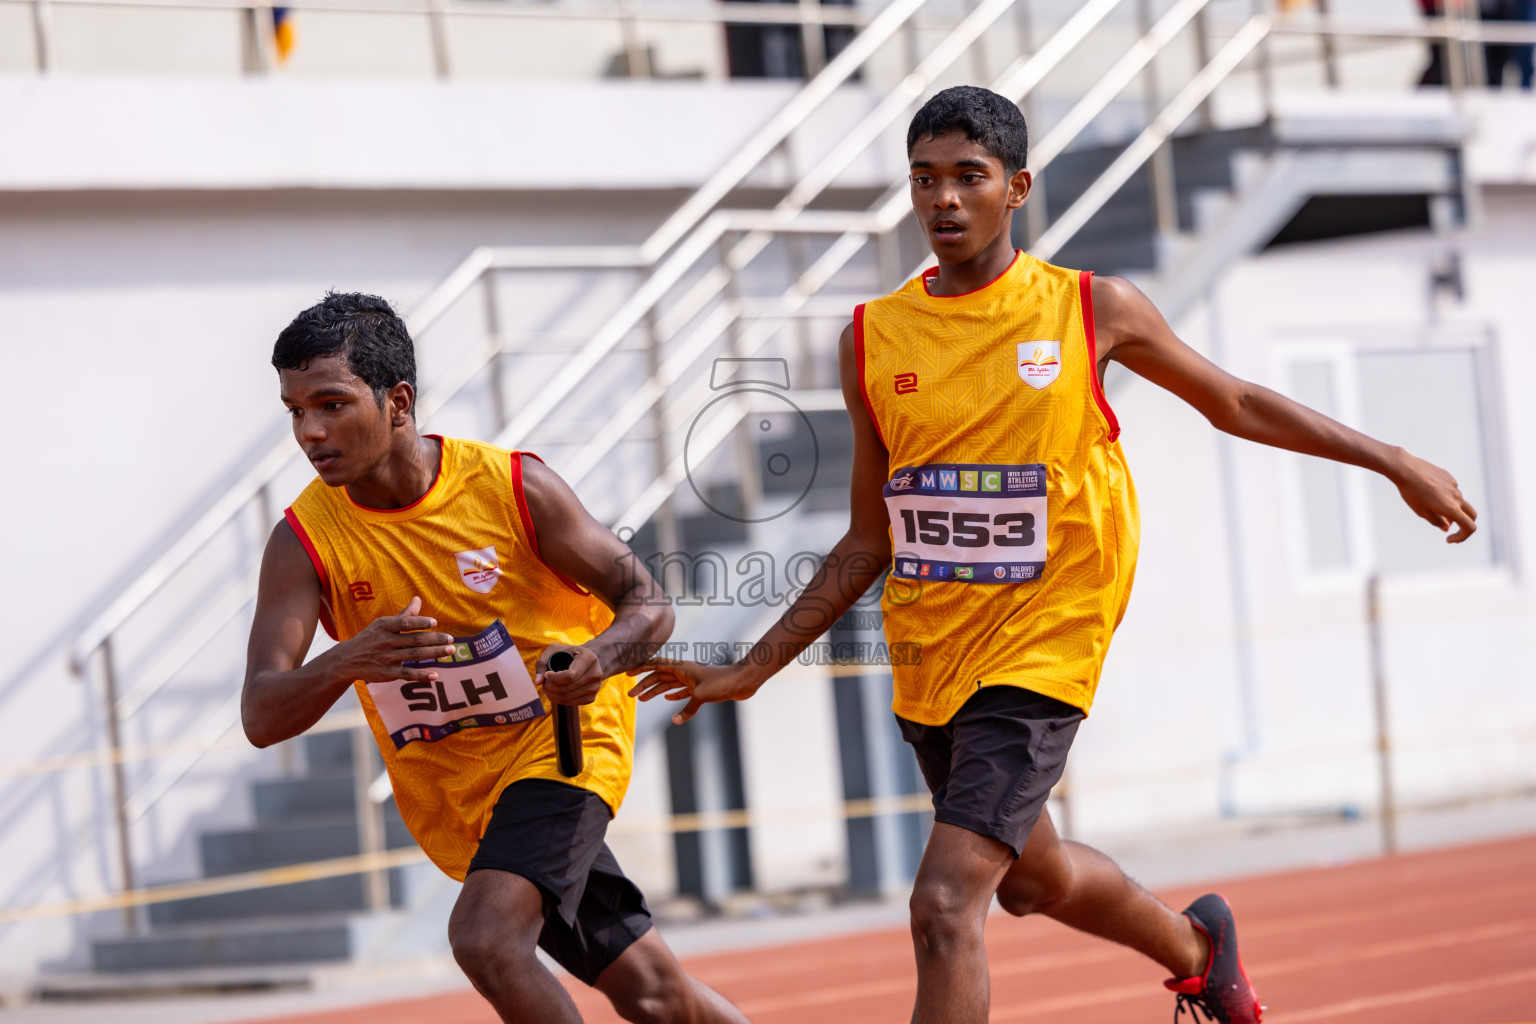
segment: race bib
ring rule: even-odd
[[[440,678],[432,681],[394,681],[367,684],[370,696],[397,749],[415,741],[434,742],[464,729],[511,725],[526,722],[546,713],[524,663],[507,630],[499,619],[477,635],[454,639],[455,654],[436,661],[407,663],[408,667],[436,669]]]
[[[897,577],[963,583],[1013,583],[1038,579],[1045,568],[1047,545],[1047,500],[1045,465],[932,464],[897,470],[883,490],[891,523],[894,550],[893,573]]]

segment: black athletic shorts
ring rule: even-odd
[[[543,893],[545,924],[537,943],[561,966],[588,985],[595,985],[598,976],[653,925],[641,891],[626,877],[603,839],[612,814],[602,799],[590,791],[547,779],[524,779],[510,784],[502,793],[467,872],[490,868],[516,874],[534,883]]]
[[[922,725],[896,716],[903,736],[913,749],[933,798],[935,819],[1004,842],[1019,857],[1052,788],[1061,777],[1072,741],[1084,714],[1081,710],[1053,698],[1008,684],[982,688],[972,695],[948,723],[941,726]]]

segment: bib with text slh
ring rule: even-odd
[[[477,635],[454,639],[455,654],[441,660],[407,663],[410,668],[434,668],[440,677],[433,681],[394,681],[367,684],[376,708],[397,749],[413,741],[435,742],[464,729],[518,724],[540,717],[546,713],[525,665],[506,628],[499,619]]]
[[[967,583],[1006,583],[1038,580],[1046,564],[1047,514],[1046,469],[1045,465],[931,464],[897,470],[883,490],[891,523],[894,554],[892,575],[904,578]]]

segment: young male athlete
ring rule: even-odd
[[[272,359],[297,440],[319,474],[275,527],[264,554],[241,708],[246,734],[259,747],[295,736],[312,726],[349,688],[355,690],[385,760],[401,816],[433,863],[465,884],[448,923],[451,947],[466,974],[506,1022],[579,1022],[566,990],[535,958],[536,944],[579,979],[603,992],[626,1020],[665,1024],[742,1024],[745,1018],[719,995],[685,974],[653,927],[641,893],[623,874],[603,838],[630,780],[635,704],[624,692],[639,651],[667,639],[674,620],[664,593],[554,473],[532,455],[416,431],[414,348],[403,323],[384,300],[364,294],[333,294],[296,317],[277,339]],[[568,780],[558,772],[550,703],[581,706],[585,770]],[[319,620],[339,644],[305,662]],[[574,655],[567,670],[545,670],[557,650]]]
[[[1473,532],[1475,514],[1446,472],[1257,386],[1231,377],[1180,342],[1145,296],[1127,282],[1054,267],[1012,249],[1010,221],[1029,193],[1025,122],[1015,105],[985,89],[962,87],[941,91],[916,114],[908,132],[911,201],[939,265],[892,294],[858,308],[840,343],[842,386],[855,437],[849,528],[808,588],[741,663],[727,668],[660,660],[632,693],[690,700],[675,720],[687,720],[704,701],[747,698],[827,628],[889,568],[882,604],[888,641],[920,645],[920,664],[894,665],[894,711],[933,794],[935,821],[910,902],[919,981],[913,1020],[922,1024],[980,1024],[990,1003],[982,930],[992,897],[1015,916],[1037,912],[1140,951],[1172,972],[1168,987],[1219,1022],[1258,1022],[1261,1008],[1238,960],[1231,912],[1221,897],[1207,894],[1178,915],[1125,876],[1113,862],[1088,846],[1059,840],[1044,805],[1094,695],[1106,649],[1129,598],[1138,545],[1137,501],[1101,382],[1105,360],[1115,360],[1192,404],[1219,429],[1255,441],[1373,469],[1392,480],[1411,509],[1461,542]]]

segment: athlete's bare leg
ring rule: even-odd
[[[985,1024],[991,995],[983,939],[986,918],[994,892],[1003,908],[1016,915],[1039,912],[1084,931],[1136,949],[1165,966],[1178,978],[1203,972],[1207,953],[1205,938],[1187,921],[1128,878],[1104,855],[1081,844],[1061,842],[1044,811],[1018,861],[1002,842],[952,825],[935,823],[914,887],[910,910],[919,981],[913,1024]]]
[[[1069,926],[1137,950],[1168,969],[1173,976],[1183,978],[1203,973],[1209,952],[1208,940],[1186,917],[1170,908],[1126,875],[1109,857],[1089,846],[1059,839],[1049,814],[1042,812],[1020,857],[1006,873],[997,891],[999,904],[1012,915],[1041,913]]]
[[[581,1018],[567,991],[537,958],[535,948],[544,923],[542,893],[530,880],[508,872],[486,869],[473,872],[467,878],[450,917],[449,938],[454,957],[479,993],[489,1001],[505,1024],[580,1024]]]
[[[534,951],[544,923],[542,893],[533,883],[513,873],[482,869],[469,875],[449,920],[449,938],[456,960],[474,985],[507,1024],[580,1024],[581,1018],[565,987],[540,963]],[[721,995],[687,975],[654,928],[631,945],[598,978],[595,986],[607,996],[622,1017],[637,1024],[747,1024],[747,1018]]]
[[[915,882],[910,907],[918,980],[913,1024],[985,1024],[988,1017],[989,979],[983,940],[985,922],[993,895],[1013,861],[1012,851],[1003,843],[951,824],[934,824]]]
[[[596,986],[610,1001],[623,1018],[636,1024],[748,1024],[746,1017],[723,996],[686,974],[657,931],[652,929],[626,949],[597,979]]]

